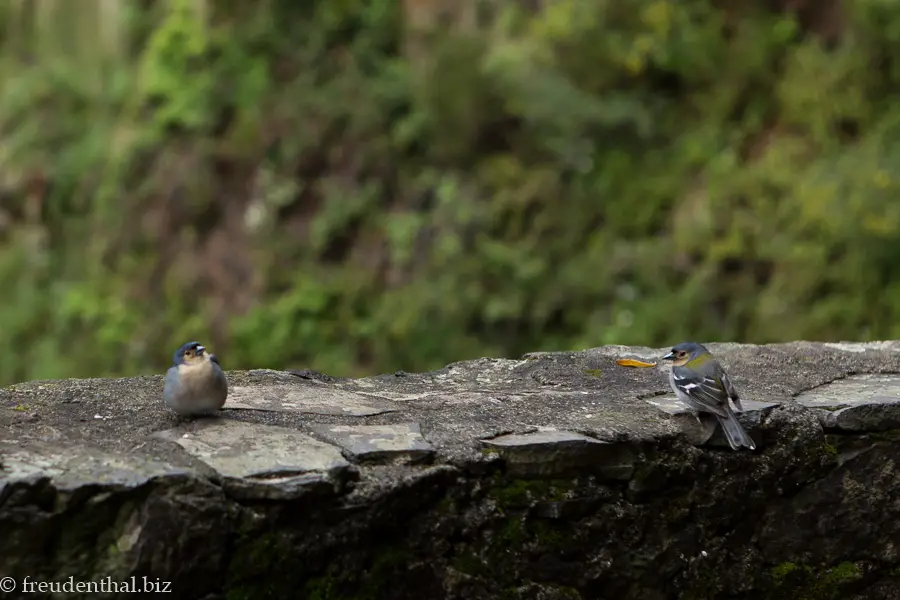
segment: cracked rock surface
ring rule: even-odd
[[[794,343],[771,345],[709,344],[742,394],[745,412],[738,416],[758,445],[757,451],[731,452],[713,420],[688,412],[669,390],[665,365],[643,369],[616,366],[617,357],[657,362],[667,349],[609,346],[571,353],[534,353],[518,359],[481,359],[455,363],[435,372],[343,379],[308,372],[228,371],[230,395],[217,417],[182,421],[163,408],[162,376],[31,382],[0,391],[0,576],[55,581],[125,580],[145,576],[172,582],[171,591],[184,598],[437,599],[839,599],[878,600],[900,595],[900,342],[853,344]]]

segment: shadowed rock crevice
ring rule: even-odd
[[[218,417],[180,423],[162,408],[160,378],[34,382],[0,390],[0,554],[10,576],[48,580],[159,577],[187,598],[305,598],[319,599],[402,598],[682,599],[889,598],[900,567],[900,476],[895,475],[900,436],[894,413],[900,394],[900,344],[836,345],[800,343],[770,346],[711,345],[745,398],[740,419],[759,446],[756,452],[731,452],[718,430],[684,410],[669,392],[663,367],[634,369],[615,366],[616,357],[656,358],[660,349],[609,347],[574,353],[535,354],[521,360],[483,359],[450,365],[436,372],[360,379],[306,378],[273,371],[229,372],[229,385],[239,392]]]

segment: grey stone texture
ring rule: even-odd
[[[166,411],[162,401],[162,377],[31,382],[0,389],[0,577],[52,581],[125,581],[134,576],[169,581],[177,598],[422,599],[828,599],[881,600],[900,596],[900,342],[833,344],[799,342],[764,346],[709,343],[742,393],[745,412],[738,416],[758,445],[757,451],[731,452],[712,419],[688,412],[669,391],[665,365],[642,369],[616,366],[617,357],[657,361],[667,349],[608,346],[579,352],[530,354],[518,359],[481,359],[451,364],[435,372],[345,379],[307,372],[227,372],[231,395],[217,417],[183,420]],[[31,597],[18,590],[2,597]]]

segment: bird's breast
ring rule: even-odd
[[[214,364],[210,362],[204,362],[191,365],[180,365],[178,370],[182,385],[189,387],[207,386],[216,376]]]

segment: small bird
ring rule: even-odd
[[[180,416],[195,416],[214,413],[224,405],[228,392],[227,380],[216,357],[206,352],[206,348],[196,341],[183,344],[173,355],[174,366],[169,368],[166,375],[163,395],[166,405]]]
[[[755,449],[755,443],[738,421],[729,403],[729,398],[742,413],[743,411],[739,395],[721,365],[703,345],[692,342],[683,342],[673,347],[662,359],[672,361],[673,365],[669,378],[670,384],[678,399],[694,410],[713,414],[721,425],[726,438],[732,449],[737,450],[742,447]]]

